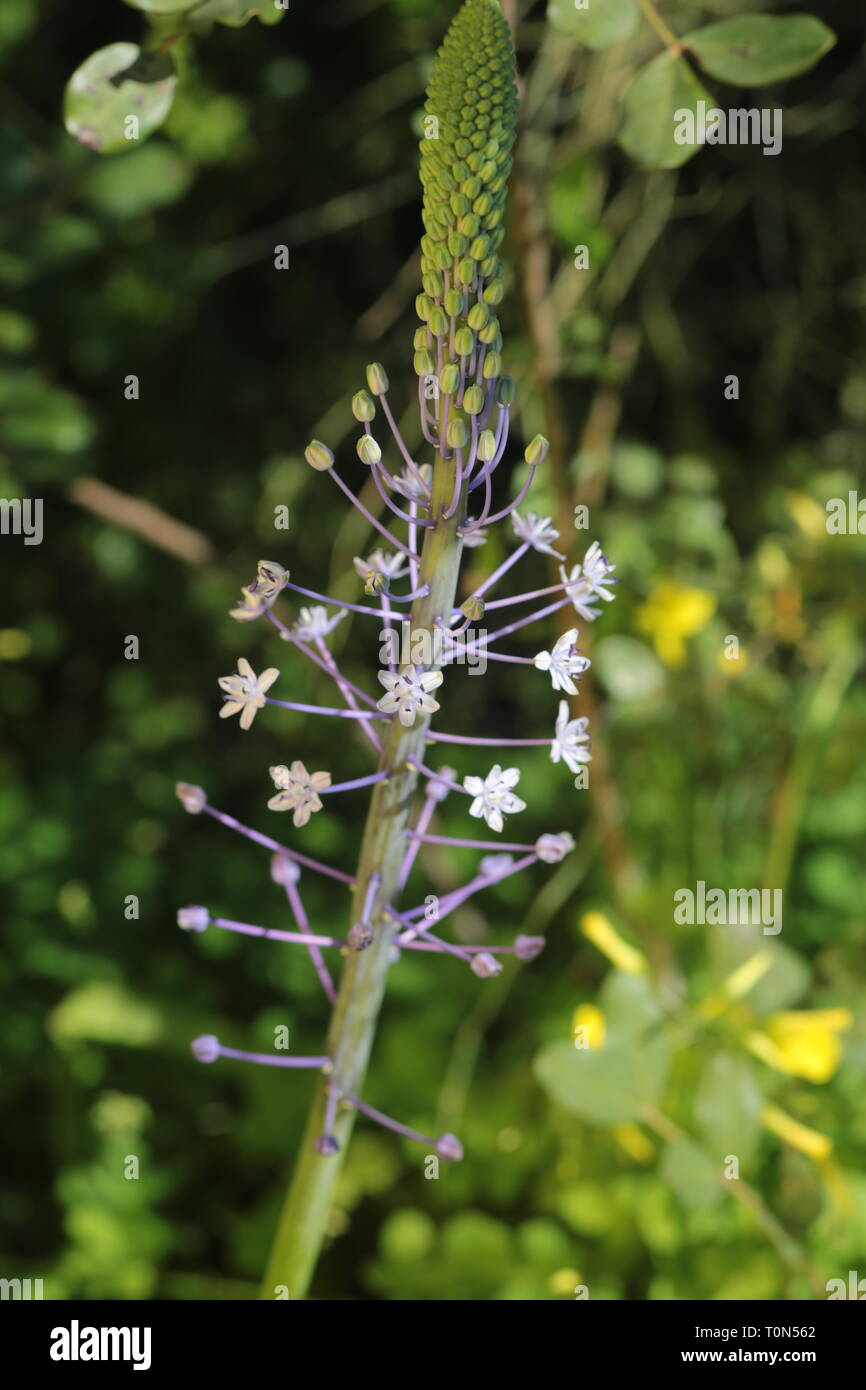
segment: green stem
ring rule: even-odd
[[[682,51],[683,45],[681,41],[669,28],[658,13],[651,0],[637,0],[637,4],[646,19],[668,49],[677,54]]]
[[[293,1179],[288,1190],[261,1293],[263,1299],[273,1299],[282,1285],[292,1299],[305,1297],[324,1238],[334,1190],[353,1125],[355,1111],[347,1105],[339,1106],[332,1132],[340,1147],[337,1156],[321,1156],[314,1143],[323,1132],[328,1088],[334,1084],[341,1094],[361,1095],[385,987],[391,948],[398,925],[382,914],[387,905],[393,905],[406,844],[406,832],[418,774],[408,763],[410,756],[423,761],[429,718],[418,717],[408,730],[394,719],[383,744],[379,767],[392,775],[374,787],[364,833],[353,902],[353,921],[358,921],[372,876],[380,876],[370,920],[377,933],[370,949],[347,956],[325,1049],[333,1068],[319,1080]],[[427,530],[421,559],[420,583],[430,585],[430,592],[412,605],[411,629],[432,632],[434,620],[450,614],[456,593],[462,545],[457,529],[463,518],[462,505],[449,521],[441,517],[451,500],[454,483],[454,462],[440,457],[434,470],[433,511],[438,523]]]

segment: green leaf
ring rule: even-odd
[[[685,36],[683,41],[708,74],[725,82],[745,87],[759,86],[797,76],[815,65],[835,44],[836,36],[826,25],[811,15],[772,16],[762,15],[745,15],[706,26]]]
[[[722,1170],[721,1162],[717,1165],[695,1144],[688,1140],[668,1144],[663,1154],[659,1171],[662,1178],[671,1188],[684,1205],[696,1209],[707,1209],[717,1205],[724,1193],[721,1186]]]
[[[579,38],[593,49],[601,49],[628,38],[638,28],[639,12],[633,0],[588,0],[584,8],[578,8],[575,0],[550,0],[548,7],[548,21],[553,29],[558,33]]]
[[[274,0],[203,0],[189,17],[195,24],[217,22],[232,27],[241,27],[256,16],[263,25],[274,25],[282,19],[285,9],[277,7]]]
[[[762,1094],[754,1078],[751,1066],[745,1058],[720,1053],[713,1057],[700,1079],[695,1100],[695,1118],[701,1134],[721,1164],[728,1154],[734,1154],[743,1166],[750,1163],[755,1153],[760,1135],[760,1116],[763,1103]]]
[[[151,145],[132,152],[126,159],[95,164],[83,185],[83,191],[88,201],[113,216],[121,219],[143,215],[177,200],[185,193],[193,174],[186,161],[166,142],[160,140]]]
[[[568,1112],[596,1124],[613,1125],[638,1118],[643,1106],[658,1099],[665,1081],[669,1057],[669,1047],[664,1037],[658,1036],[649,1041],[610,1044],[599,1050],[576,1049],[570,1042],[548,1044],[535,1058],[534,1067],[537,1079],[550,1098]]]
[[[112,153],[122,149],[133,149],[162,123],[171,106],[177,79],[174,61],[169,53],[143,54],[138,45],[118,42],[96,51],[73,74],[66,87],[64,113],[66,129],[79,143],[102,154]]]
[[[708,94],[683,58],[665,51],[652,60],[629,84],[623,96],[624,119],[619,136],[619,143],[626,152],[640,164],[653,168],[675,168],[688,161],[700,147],[694,144],[679,144],[675,137],[678,111],[691,110],[696,121],[698,101],[710,101]]]

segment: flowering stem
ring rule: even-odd
[[[376,935],[370,948],[347,956],[326,1045],[333,1071],[318,1082],[293,1181],[289,1187],[262,1290],[263,1299],[274,1299],[276,1286],[287,1286],[292,1300],[305,1296],[323,1241],[340,1167],[354,1120],[354,1110],[341,1107],[333,1119],[332,1132],[340,1151],[326,1156],[317,1151],[316,1140],[326,1131],[329,1085],[346,1098],[361,1094],[385,986],[394,938],[400,924],[385,911],[398,892],[411,807],[419,773],[408,761],[423,758],[429,719],[420,715],[409,729],[394,718],[384,730],[379,770],[388,775],[373,789],[355,882],[352,922],[356,922],[371,896],[368,920]],[[411,614],[412,629],[431,629],[451,615],[455,600],[462,543],[458,530],[465,510],[460,504],[452,518],[444,515],[454,495],[456,461],[439,455],[434,468],[430,511],[437,524],[425,532],[419,578],[429,591],[415,599]],[[371,884],[378,874],[375,890],[370,894]]]

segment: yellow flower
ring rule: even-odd
[[[686,587],[669,580],[662,580],[655,585],[646,603],[639,608],[636,615],[639,627],[653,638],[656,653],[663,663],[672,669],[682,666],[686,656],[685,638],[695,635],[705,627],[715,611],[716,603],[714,596],[705,591]]]
[[[765,1128],[805,1155],[817,1161],[826,1160],[832,1152],[833,1146],[832,1140],[827,1136],[806,1126],[801,1124],[775,1105],[767,1105],[762,1112],[762,1122]]]
[[[829,1081],[838,1068],[842,1054],[842,1045],[838,1034],[852,1026],[852,1015],[847,1008],[834,1008],[821,1010],[780,1012],[772,1016],[766,1023],[763,1031],[755,1031],[747,1036],[746,1045],[752,1053],[777,1070],[818,1083]]]
[[[731,1002],[739,999],[748,993],[772,965],[772,957],[769,952],[761,951],[749,958],[724,979],[718,991],[706,997],[698,1007],[697,1012],[699,1017],[716,1018],[727,1009]]]
[[[614,1137],[627,1154],[637,1162],[644,1164],[651,1162],[656,1152],[654,1144],[638,1126],[632,1123],[625,1123],[615,1127],[613,1131]]]
[[[606,1021],[603,1013],[595,1004],[583,1004],[576,1008],[572,1017],[572,1039],[576,1048],[585,1049],[601,1049],[604,1045],[606,1034]]]
[[[603,914],[596,911],[585,913],[580,922],[580,930],[618,969],[627,974],[646,974],[648,963],[645,957],[636,949],[623,940]]]
[[[581,1274],[573,1268],[563,1268],[551,1274],[548,1280],[548,1286],[552,1294],[565,1297],[572,1295],[576,1286],[581,1284]]]

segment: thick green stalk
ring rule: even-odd
[[[273,1299],[279,1286],[286,1287],[291,1298],[304,1298],[321,1248],[336,1182],[353,1125],[354,1109],[340,1106],[332,1131],[341,1148],[337,1155],[323,1156],[316,1151],[315,1140],[323,1133],[328,1087],[333,1083],[341,1093],[361,1094],[384,991],[392,943],[398,927],[390,917],[381,915],[384,907],[395,902],[417,772],[406,763],[411,756],[423,760],[429,718],[418,716],[413,727],[406,729],[395,718],[384,741],[379,767],[393,775],[374,787],[365,828],[353,901],[353,922],[359,921],[371,877],[381,875],[369,921],[375,931],[375,940],[367,950],[350,954],[345,964],[326,1046],[334,1070],[319,1080],[292,1183],[288,1191],[262,1289],[262,1298]],[[442,517],[454,488],[454,462],[439,458],[434,469],[433,511],[438,523],[427,530],[420,565],[420,583],[430,585],[430,592],[414,602],[411,615],[411,632],[432,631],[434,619],[450,616],[456,592],[462,544],[456,529],[464,516],[462,507],[449,520]]]

